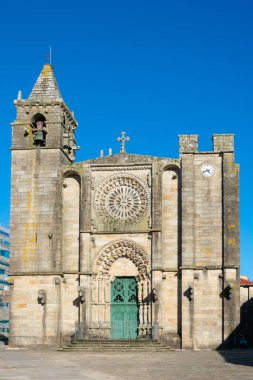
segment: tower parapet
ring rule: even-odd
[[[193,153],[198,152],[198,135],[179,135],[179,140],[180,154],[185,153]]]
[[[213,134],[213,148],[215,152],[234,152],[234,134]]]

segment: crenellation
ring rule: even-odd
[[[214,152],[234,152],[234,134],[213,134],[213,146]]]
[[[179,135],[179,143],[180,155],[186,153],[194,153],[198,152],[198,135]]]

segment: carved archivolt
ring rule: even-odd
[[[120,239],[107,244],[100,252],[96,262],[96,267],[98,274],[104,276],[108,276],[111,266],[117,259],[122,258],[126,258],[130,260],[134,263],[138,270],[140,278],[143,279],[147,278],[149,276],[150,268],[150,261],[146,253],[143,248],[139,245],[129,240],[125,239]]]
[[[136,176],[130,173],[117,173],[102,181],[95,194],[95,205],[99,215],[109,218],[113,220],[124,221],[128,223],[134,223],[141,219],[147,210],[149,205],[149,190],[145,184]]]

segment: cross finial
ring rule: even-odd
[[[121,143],[120,153],[126,153],[125,146],[125,142],[129,141],[130,139],[129,137],[125,137],[126,132],[121,132],[121,137],[118,137],[117,140],[118,142],[122,142]]]

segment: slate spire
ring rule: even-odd
[[[57,84],[52,65],[48,64],[45,64],[36,82],[28,99],[32,100],[45,101],[58,100],[62,100],[62,97]]]

